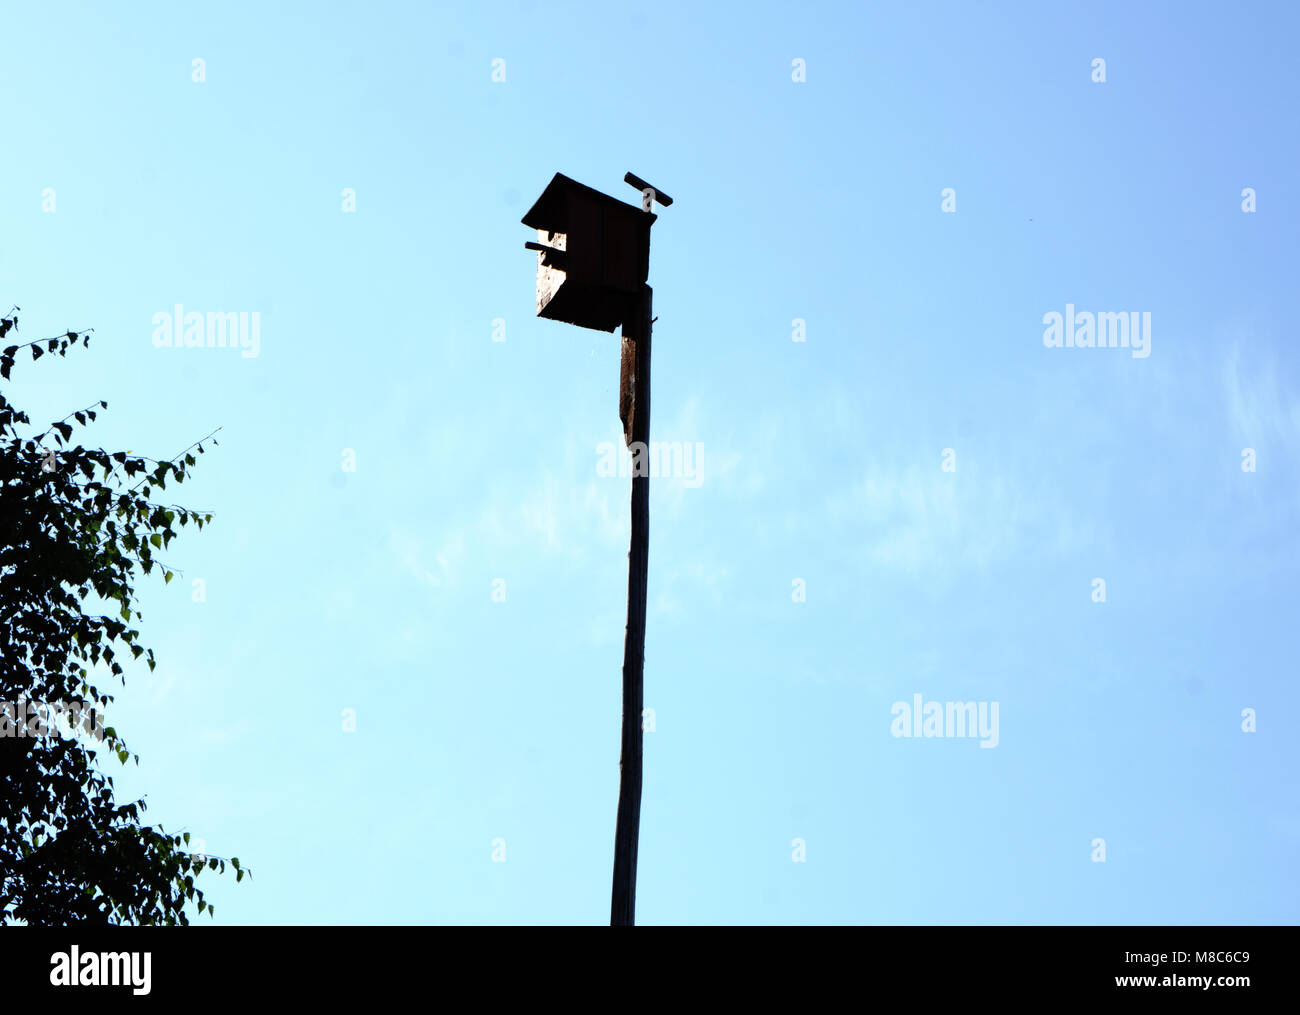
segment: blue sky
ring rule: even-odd
[[[94,326],[90,350],[19,367],[6,391],[39,422],[106,398],[93,438],[107,448],[169,457],[220,425],[220,441],[177,500],[214,513],[214,525],[171,544],[180,582],[143,582],[144,633],[160,665],[132,668],[111,718],[142,762],[117,776],[120,794],[145,794],[150,817],[254,868],[252,882],[205,878],[218,923],[607,923],[617,785],[630,480],[598,475],[599,444],[618,439],[618,337],[537,319],[524,213],[556,171],[633,203],[629,169],[675,197],[653,228],[653,440],[703,446],[701,482],[670,476],[652,483],[645,762],[637,915],[641,923],[1295,923],[1299,830],[1294,652],[1300,379],[1295,346],[1297,12],[1287,4],[739,4],[616,6],[559,3],[289,5],[21,4],[3,13],[0,300],[22,306],[20,341]],[[1150,350],[1045,347],[1044,317],[1075,311],[1151,314]],[[998,739],[892,736],[892,707],[922,700],[998,704]],[[259,350],[155,347],[154,314],[257,312]]]

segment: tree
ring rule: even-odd
[[[72,443],[75,428],[93,424],[105,401],[74,412],[32,437],[31,420],[0,392],[0,925],[17,920],[32,925],[187,924],[186,902],[211,910],[194,879],[205,869],[225,872],[227,860],[188,852],[189,834],[175,835],[141,822],[145,801],[115,802],[112,777],[101,771],[101,755],[125,765],[132,756],[115,728],[103,724],[103,711],[114,699],[95,686],[100,677],[126,679],[119,656],[143,657],[152,672],[155,654],[141,644],[134,586],[138,572],[171,581],[174,573],[154,555],[166,550],[180,526],[210,523],[212,516],[152,499],[170,480],[184,482],[212,435],[166,462]],[[0,322],[0,378],[7,382],[23,350],[33,359],[89,345],[90,330],[4,347],[4,340],[18,325],[16,306]],[[234,857],[228,861],[240,881],[246,871]]]

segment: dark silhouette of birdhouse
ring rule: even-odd
[[[537,316],[611,333],[634,312],[638,293],[648,278],[650,227],[658,217],[557,173],[522,220],[524,225],[538,229],[538,242],[525,245],[538,252]]]

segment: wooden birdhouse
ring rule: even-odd
[[[634,311],[637,294],[648,278],[650,227],[658,217],[557,173],[521,222],[538,230],[538,241],[525,244],[538,252],[537,316],[611,333]]]

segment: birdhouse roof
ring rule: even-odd
[[[619,200],[576,181],[557,172],[538,199],[521,220],[523,224],[531,228],[543,229],[553,232],[566,232],[566,197],[573,195],[581,196],[596,203],[647,215],[648,224],[652,224],[658,218],[655,214],[642,212],[640,208]]]

